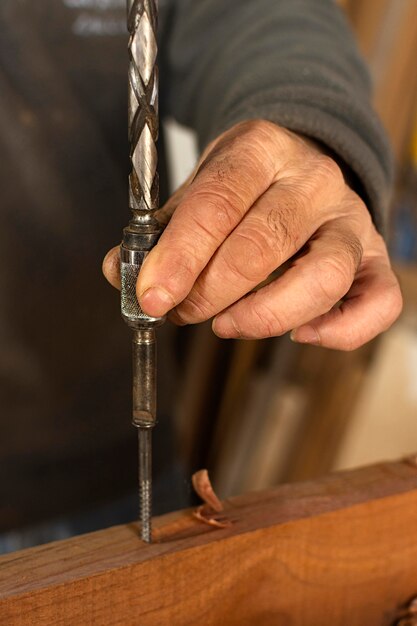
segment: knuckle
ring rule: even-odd
[[[363,248],[358,238],[350,233],[339,232],[334,238],[331,245],[329,246],[325,257],[321,259],[319,264],[317,276],[318,276],[317,284],[324,297],[325,301],[332,305],[349,291],[361,262],[363,254]]]
[[[254,119],[244,121],[235,125],[223,134],[218,141],[200,162],[191,186],[192,189],[198,185],[227,184],[232,185],[240,192],[250,193],[264,183],[266,189],[272,181],[276,173],[275,150],[273,149],[275,136],[272,129],[279,132],[279,126],[265,120]],[[246,176],[242,176],[242,171],[248,172]]]
[[[195,255],[195,249],[185,243],[182,247],[181,252],[173,256],[169,266],[165,265],[164,280],[164,284],[166,288],[175,298],[179,298],[187,293],[197,277],[198,271],[196,268],[197,262]]]
[[[354,277],[354,273],[349,265],[345,261],[343,257],[340,258],[334,255],[321,259],[316,278],[316,286],[322,299],[323,303],[331,307],[342,297],[348,292],[352,284]]]
[[[300,246],[301,221],[303,212],[302,207],[303,203],[301,198],[296,194],[291,194],[287,198],[282,200],[279,207],[272,207],[268,213],[266,223],[270,235],[269,239],[272,239],[271,244],[279,250],[287,250],[295,252]]]
[[[289,246],[294,247],[296,241],[292,242],[293,238],[292,234],[294,229],[290,227],[290,224],[288,218],[288,211],[286,208],[280,210],[276,208],[271,208],[268,213],[267,218],[267,226],[275,242],[280,249]]]
[[[393,320],[398,318],[402,312],[403,308],[403,297],[400,289],[397,285],[395,288],[390,291],[390,304],[391,316]]]
[[[385,247],[385,243],[383,238],[377,231],[372,218],[369,208],[366,204],[364,200],[354,191],[347,187],[348,194],[350,194],[353,210],[351,211],[352,215],[356,214],[359,218],[361,224],[368,237],[380,241]]]
[[[254,326],[256,330],[256,335],[261,336],[265,338],[270,337],[281,336],[288,330],[285,326],[283,322],[270,307],[263,303],[258,303],[254,302],[251,308],[252,317],[254,318]]]
[[[271,131],[274,131],[278,128],[276,124],[267,120],[261,119],[252,119],[241,122],[237,127],[245,137],[249,138],[253,138],[257,139],[261,135],[267,137],[269,142],[271,135]]]
[[[321,179],[325,179],[327,181],[331,184],[335,184],[339,187],[343,187],[344,189],[345,184],[344,177],[341,169],[334,159],[327,155],[321,154],[316,157],[316,161],[315,165],[317,173]]]
[[[235,233],[231,242],[227,259],[228,266],[234,273],[252,282],[261,282],[287,258],[296,252],[301,244],[300,239],[302,230],[299,224],[302,218],[301,211],[295,209],[295,205],[301,203],[300,198],[295,194],[281,203],[279,207],[273,207],[269,209],[266,218],[247,217]]]
[[[386,243],[383,237],[376,229],[372,222],[371,217],[368,210],[364,204],[364,206],[366,211],[368,215],[370,224],[370,235],[369,237],[370,243],[369,247],[374,256],[384,259],[389,264],[389,255]],[[395,282],[398,284],[398,282],[394,275]]]
[[[252,228],[247,226],[234,236],[229,247],[225,250],[226,256],[225,261],[228,269],[240,279],[256,284],[265,279],[274,268],[276,264],[273,251],[270,246],[265,237],[258,229]]]
[[[220,185],[216,183],[194,191],[192,201],[190,198],[190,211],[192,218],[196,225],[197,229],[203,230],[204,234],[212,238],[225,237],[239,222],[246,207],[246,203],[237,190],[235,185],[228,186],[225,184]]]
[[[189,323],[195,323],[204,321],[208,319],[213,315],[212,304],[199,293],[195,287],[192,291],[181,304],[176,307],[176,312],[182,321]]]
[[[361,263],[363,255],[363,247],[359,239],[351,233],[347,233],[339,232],[335,239],[335,255],[340,263],[344,266],[346,272],[349,272],[349,276],[354,276]]]
[[[303,176],[298,184],[298,188],[302,197],[303,204],[315,210],[311,215],[313,217],[317,211],[317,217],[327,214],[334,215],[335,207],[339,207],[341,200],[345,195],[345,184],[342,172],[339,166],[331,157],[322,154],[306,155],[300,154],[297,160],[297,166],[299,173],[303,172]],[[319,211],[316,210],[320,207]]]
[[[361,243],[357,237],[355,237],[346,239],[345,243],[345,247],[347,254],[348,260],[350,260],[352,267],[353,273],[355,273],[360,265],[363,255],[363,247]]]
[[[276,152],[277,137],[280,142],[288,141],[286,133],[275,123],[261,119],[252,119],[237,124],[233,129],[233,137],[231,145],[239,156],[239,160],[250,162],[250,169],[254,171],[258,171],[260,176],[271,178],[276,175],[276,165],[274,155]]]
[[[239,187],[234,182],[226,182],[221,185],[210,185],[210,192],[203,192],[206,198],[207,206],[217,222],[222,226],[226,224],[227,229],[233,228],[241,218],[243,212],[245,211],[247,202],[244,194],[239,193]]]
[[[386,286],[384,293],[384,308],[382,313],[383,315],[384,330],[386,330],[401,314],[403,307],[403,297],[398,282],[396,281]]]

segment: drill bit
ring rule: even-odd
[[[133,332],[132,354],[133,358],[133,405],[132,422],[138,429],[139,480],[141,531],[143,541],[151,542],[152,487],[151,459],[152,455],[152,429],[156,421],[156,345],[155,328],[163,323],[164,319],[150,317],[141,310],[136,295],[136,284],[139,272],[146,256],[156,243],[161,233],[161,228],[154,214],[159,206],[159,183],[157,169],[158,105],[158,71],[156,63],[157,49],[157,0],[127,0],[127,21],[129,34],[128,105],[128,132],[130,147],[131,171],[129,177],[129,206],[132,212],[132,218],[124,231],[120,254],[121,266],[121,310],[123,318]]]

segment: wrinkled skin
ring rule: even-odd
[[[292,330],[292,340],[343,350],[355,349],[388,328],[398,316],[403,305],[398,282],[391,269],[385,243],[374,227],[368,209],[360,198],[346,183],[340,168],[318,145],[277,125],[263,121],[250,121],[235,126],[212,142],[204,152],[194,173],[159,212],[159,218],[167,225],[157,245],[146,258],[137,283],[137,295],[143,310],[153,316],[168,315],[177,324],[194,324],[213,318],[213,330],[219,337],[252,339],[278,336]],[[121,287],[117,246],[107,254],[103,264],[104,272],[111,285]],[[288,260],[283,273],[255,291],[258,286]]]

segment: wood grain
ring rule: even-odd
[[[140,542],[135,525],[122,526],[12,554],[0,559],[0,623],[10,626],[118,625],[122,626],[185,625],[324,626],[382,626],[392,624],[399,610],[417,590],[417,467],[406,462],[379,465],[329,476],[318,481],[283,486],[271,491],[241,496],[227,501],[227,513],[234,523],[231,529],[213,529],[196,521],[188,511],[171,514],[155,520],[157,542],[149,546]]]

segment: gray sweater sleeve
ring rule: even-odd
[[[385,221],[392,176],[391,152],[383,130],[371,106],[369,77],[345,18],[333,0],[175,0],[164,42],[169,66],[167,94],[168,110],[178,121],[196,129],[202,146],[221,132],[240,121],[257,118],[266,119],[321,141],[353,172],[357,189],[367,203],[377,226],[381,228]]]

